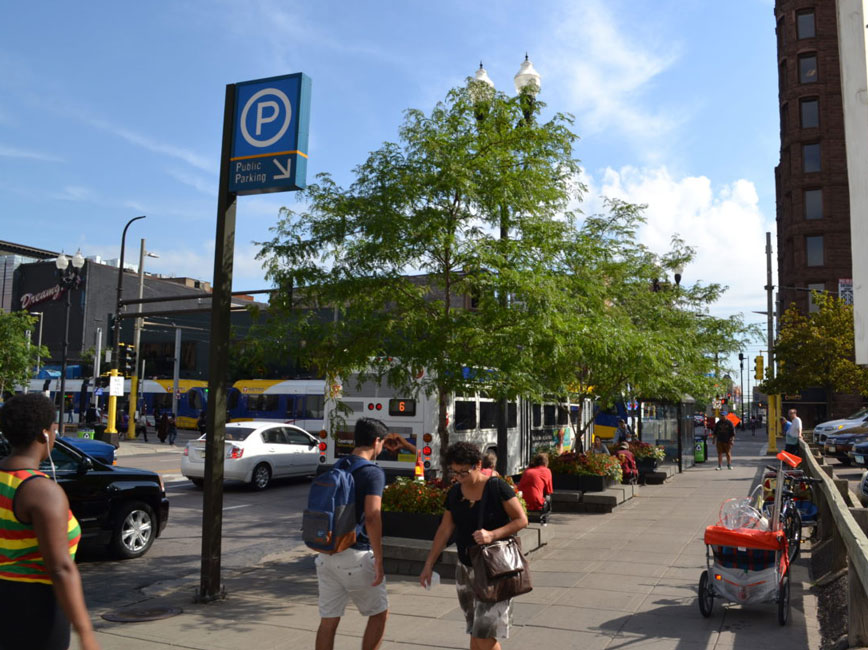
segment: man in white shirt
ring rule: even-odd
[[[802,437],[802,421],[797,415],[797,409],[791,409],[787,412],[791,424],[785,435],[785,452],[799,455],[799,442]]]

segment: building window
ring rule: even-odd
[[[780,112],[780,124],[781,136],[783,137],[787,130],[788,122],[787,116],[788,110],[788,104],[784,103],[781,107]]]
[[[806,173],[819,172],[821,169],[821,158],[820,143],[802,144],[803,166],[803,172]]]
[[[800,99],[800,120],[801,128],[815,128],[819,126],[819,100],[815,98]]]
[[[796,18],[797,34],[798,39],[812,38],[816,36],[815,25],[815,15],[813,10],[806,10],[798,13]]]
[[[808,236],[805,238],[806,246],[806,264],[810,267],[823,266],[824,262],[823,247],[823,236]]]
[[[823,200],[822,189],[810,189],[804,191],[804,213],[805,219],[819,219],[823,218]]]
[[[825,291],[825,283],[813,283],[806,286],[809,292],[808,297],[809,313],[815,313],[819,311],[819,307],[814,300],[813,293],[814,291],[821,292]]]
[[[779,91],[782,95],[786,91],[787,87],[787,71],[786,60],[784,60],[780,63],[779,70]]]
[[[817,61],[817,55],[813,52],[812,54],[799,55],[799,80],[801,84],[813,83],[817,82],[818,78]]]

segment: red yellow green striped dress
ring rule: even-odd
[[[13,513],[13,503],[16,490],[26,481],[39,477],[50,479],[45,473],[34,470],[24,469],[22,470],[0,470],[0,579],[18,582],[51,584],[51,579],[44,560],[38,548],[38,542],[33,525],[20,522]],[[70,554],[74,559],[81,535],[79,523],[70,510],[68,519],[67,534]]]

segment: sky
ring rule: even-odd
[[[5,2],[0,37],[0,239],[41,248],[118,258],[123,225],[136,215],[148,216],[129,227],[126,259],[136,261],[140,237],[160,258],[147,260],[146,270],[210,280],[212,273],[225,84],[304,71],[312,80],[308,181],[324,171],[348,187],[355,167],[386,141],[395,141],[406,108],[429,111],[451,88],[463,84],[482,62],[498,89],[513,93],[513,78],[526,53],[541,76],[541,97],[548,112],[572,113],[580,140],[576,149],[588,190],[581,207],[587,214],[599,210],[604,195],[648,205],[641,241],[662,253],[676,233],[697,249],[696,261],[684,270],[684,282],[717,282],[730,288],[712,311],[718,315],[744,313],[748,322],[764,322],[766,278],[765,232],[774,232],[774,167],[780,158],[773,0],[550,0],[546,2],[380,1],[177,0],[160,2]],[[297,206],[296,193],[238,197],[234,289],[267,288],[255,242],[266,241],[282,206]],[[751,360],[763,343],[746,350]]]

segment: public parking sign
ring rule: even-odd
[[[229,191],[241,195],[305,189],[310,103],[311,79],[301,72],[289,75],[243,82],[235,84],[235,108],[233,136],[230,158]]]

